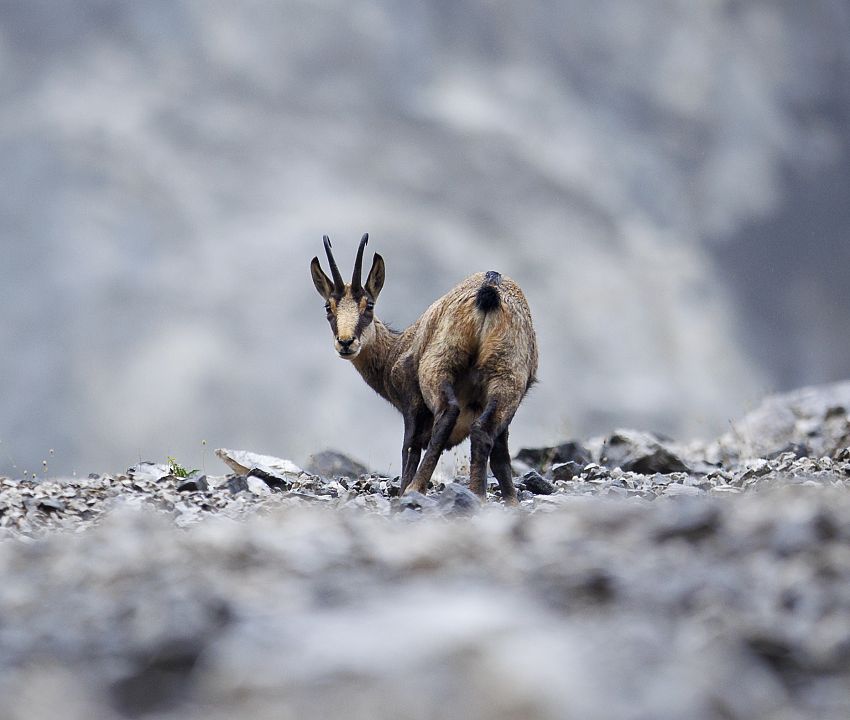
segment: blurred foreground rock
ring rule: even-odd
[[[521,508],[506,509],[493,496],[484,506],[458,481],[399,500],[397,480],[367,473],[324,478],[272,457],[231,450],[219,451],[231,474],[175,476],[175,467],[142,462],[125,473],[58,480],[1,480],[0,502],[0,718],[307,718],[518,718],[789,719],[850,717],[850,452],[842,442],[849,418],[824,388],[768,401],[770,419],[789,406],[795,420],[763,440],[764,458],[751,455],[758,435],[726,437],[707,445],[682,445],[642,433],[622,431],[553,453],[546,449],[522,453],[515,464],[538,467],[517,479]],[[754,419],[735,425],[755,434]],[[825,453],[814,457],[800,451],[800,445]]]

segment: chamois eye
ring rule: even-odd
[[[369,300],[366,304],[366,308],[367,310],[371,310],[375,308],[374,307],[375,303],[373,301]]]
[[[331,304],[326,302],[325,307],[326,312],[330,313],[331,311]]]

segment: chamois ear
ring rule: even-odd
[[[370,294],[373,299],[377,298],[383,286],[385,278],[385,266],[384,261],[380,254],[375,253],[372,266],[365,284],[365,290]]]
[[[311,262],[311,273],[314,284],[319,294],[326,300],[330,297],[333,290],[333,284],[326,274],[322,270],[318,257],[314,257]]]

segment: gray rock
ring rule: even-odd
[[[209,484],[206,475],[200,475],[200,476],[188,478],[179,484],[176,489],[179,491],[194,491],[207,492],[209,489]]]
[[[647,453],[628,461],[621,466],[623,470],[644,474],[658,473],[663,474],[690,472],[689,467],[676,455],[668,449],[661,447],[656,447]]]
[[[156,463],[149,461],[143,461],[129,468],[126,474],[131,480],[148,481],[156,481],[166,477],[171,473],[168,465]]]
[[[436,507],[437,501],[421,493],[415,492],[409,492],[399,498],[398,503],[398,507],[399,511],[411,510],[420,512],[431,510]]]
[[[602,449],[601,462],[610,468],[620,468],[625,471],[631,471],[642,474],[666,474],[691,471],[680,457],[651,434],[620,431],[606,439]]]
[[[343,476],[354,478],[370,473],[366,466],[354,460],[343,453],[332,450],[326,450],[310,456],[306,469],[310,472],[328,478]]]
[[[228,478],[226,485],[230,493],[235,494],[245,491],[248,491],[249,487],[248,486],[247,477],[243,475],[235,475]]]
[[[850,426],[845,409],[850,407],[850,381],[804,388],[769,397],[762,402],[758,408],[733,423],[733,429],[718,440],[717,445],[719,452],[735,458],[772,457],[789,449],[817,456],[834,454],[850,444]]]
[[[584,466],[574,461],[568,461],[566,462],[553,464],[550,473],[553,480],[571,480],[581,475]]]
[[[271,493],[271,489],[262,478],[256,476],[249,473],[245,479],[248,489],[252,494],[262,496],[268,495]]]
[[[48,497],[44,498],[33,499],[33,503],[36,508],[47,513],[55,513],[64,512],[66,509],[66,504],[63,500]]]
[[[469,488],[458,483],[449,483],[437,498],[437,507],[442,514],[449,516],[463,516],[472,515],[480,509],[481,505],[481,501]]]
[[[550,495],[554,493],[556,489],[554,485],[548,480],[535,471],[530,471],[523,476],[521,481],[526,489],[536,495]]]
[[[278,474],[273,474],[258,468],[253,468],[247,475],[246,480],[251,477],[255,477],[261,480],[272,490],[284,490],[292,486],[292,481],[290,477],[282,477]]]
[[[783,456],[795,459],[803,458],[809,456],[809,450],[806,444],[797,442],[790,442],[782,447],[772,452],[766,454],[766,460],[777,459]]]
[[[216,448],[215,453],[234,473],[249,475],[254,474],[258,477],[275,477],[288,484],[303,475],[304,471],[290,460],[269,455],[255,453],[250,451],[222,448]]]
[[[554,464],[573,462],[583,466],[592,460],[590,450],[581,443],[576,441],[569,441],[557,446],[537,448],[526,448],[520,449],[515,458],[517,460],[528,465],[542,473],[547,472]]]

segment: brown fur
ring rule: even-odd
[[[313,259],[312,270],[315,287],[329,304],[328,318],[334,332],[336,352],[350,359],[369,386],[395,406],[404,416],[404,441],[402,455],[402,492],[425,492],[441,452],[471,437],[470,489],[482,498],[486,498],[486,467],[488,459],[507,503],[516,503],[507,443],[508,427],[523,397],[534,382],[539,355],[529,307],[519,286],[509,278],[495,273],[477,273],[467,278],[434,303],[406,330],[396,333],[371,315],[369,304],[374,304],[383,284],[384,260],[376,254],[365,286],[361,286],[357,271],[368,236],[364,236],[358,252],[358,261],[351,284],[332,283],[319,266],[318,258]],[[498,291],[499,305],[485,313],[475,302],[483,285],[493,285]],[[325,247],[332,263],[329,240]]]

